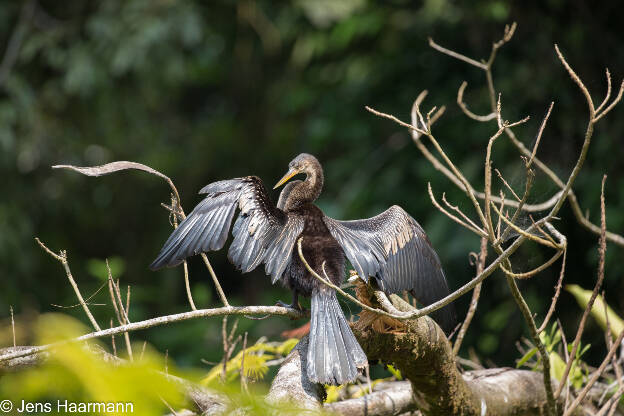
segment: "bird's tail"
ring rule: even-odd
[[[336,297],[335,291],[327,288],[320,288],[313,292],[311,302],[311,316],[310,337],[307,360],[307,374],[311,381],[324,384],[343,384],[355,380],[358,374],[358,369],[367,366],[367,358],[351,330]]]

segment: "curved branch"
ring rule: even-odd
[[[466,81],[463,81],[458,90],[457,99],[457,103],[466,116],[480,122],[486,122],[497,118],[496,112],[492,112],[484,116],[478,115],[469,110],[466,103],[463,101],[463,97],[465,89],[468,85]]]

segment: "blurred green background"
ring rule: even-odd
[[[494,69],[495,85],[502,94],[504,118],[514,120],[530,115],[531,120],[515,132],[530,147],[550,100],[556,103],[538,154],[562,177],[567,177],[580,149],[587,116],[585,101],[556,58],[552,44],[557,43],[600,103],[606,90],[604,67],[609,66],[616,86],[624,74],[623,35],[619,2],[588,3],[581,0],[451,2],[446,0],[406,1],[181,1],[159,0],[62,1],[0,2],[0,173],[2,177],[0,204],[0,317],[8,324],[10,304],[20,319],[77,303],[60,265],[35,245],[35,235],[54,250],[67,249],[73,274],[86,298],[105,283],[102,260],[109,258],[122,286],[132,285],[131,321],[188,310],[181,269],[152,272],[147,269],[171,230],[162,202],[169,202],[169,187],[159,178],[140,172],[124,172],[96,179],[49,168],[55,164],[95,165],[118,160],[140,161],[170,176],[178,187],[187,213],[199,200],[198,189],[214,180],[256,174],[271,185],[285,172],[289,160],[302,151],[315,154],[325,167],[326,185],[318,204],[333,218],[352,219],[373,216],[395,203],[403,207],[423,225],[442,259],[451,288],[457,288],[475,275],[467,253],[479,250],[478,238],[449,220],[432,206],[426,191],[427,183],[471,214],[471,203],[421,156],[404,128],[366,112],[365,104],[408,121],[412,102],[422,89],[430,90],[424,107],[447,105],[447,112],[433,129],[440,143],[477,188],[482,188],[485,146],[496,126],[467,120],[454,102],[461,81],[469,81],[466,98],[473,112],[489,112],[483,72],[428,48],[427,37],[477,59],[488,57],[492,42],[501,37],[505,23],[519,22],[514,40],[500,51]],[[598,125],[585,167],[574,189],[592,221],[598,224],[600,181],[605,172],[608,229],[624,232],[623,109],[617,108]],[[462,355],[472,347],[483,361],[507,366],[520,356],[514,344],[527,330],[499,272],[485,282],[479,308],[463,345]],[[214,362],[221,358],[220,318],[186,322],[133,334],[133,340],[146,339],[181,365],[203,366],[201,358]],[[232,304],[271,304],[291,296],[264,276],[262,268],[242,276],[227,262],[225,250],[209,255]],[[596,275],[598,237],[577,225],[567,205],[560,213],[559,229],[569,237],[567,281],[591,289]],[[520,286],[540,322],[550,301],[559,270],[560,263]],[[621,314],[624,310],[621,247],[608,245],[605,287],[607,300]],[[502,137],[495,145],[493,163],[520,193],[524,188],[523,166],[511,143]],[[192,289],[198,308],[220,305],[201,260],[190,261]],[[281,331],[304,324],[279,318],[256,321],[241,319],[240,331],[249,331],[252,342],[262,335],[277,340]],[[563,293],[556,312],[570,339],[581,314],[571,295]],[[552,253],[528,244],[513,257],[517,270],[528,270],[544,262]],[[104,327],[113,316],[106,288],[91,298],[93,313]],[[530,203],[547,200],[558,189],[538,172]],[[591,322],[584,340],[593,344],[588,361],[604,355],[603,334]],[[464,317],[470,295],[457,301],[458,316]],[[80,308],[59,310],[86,321]]]

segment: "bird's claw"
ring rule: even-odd
[[[288,308],[295,309],[301,312],[305,312],[305,308],[300,305],[299,302],[288,304],[280,300],[279,299],[276,303],[276,307],[277,306]]]

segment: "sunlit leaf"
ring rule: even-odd
[[[387,365],[386,367],[391,374],[398,380],[402,380],[403,379],[401,374],[400,370],[399,370],[395,368],[391,365]]]
[[[598,295],[592,307],[591,314],[600,326],[601,328],[606,329],[607,325],[607,314],[612,336],[616,338],[623,329],[624,331],[624,320],[614,312],[612,308],[606,305],[606,316],[605,313],[605,303],[603,300],[602,296]],[[583,309],[586,308],[592,293],[592,290],[586,290],[577,285],[567,285],[566,290],[568,291],[576,298],[577,302]]]
[[[534,356],[537,352],[537,348],[533,347],[523,355],[517,363],[516,368],[520,368],[523,365]]]
[[[341,391],[344,389],[345,385],[340,385],[336,386],[332,385],[328,385],[325,387],[326,395],[325,403],[332,403],[337,401],[339,400]]]

